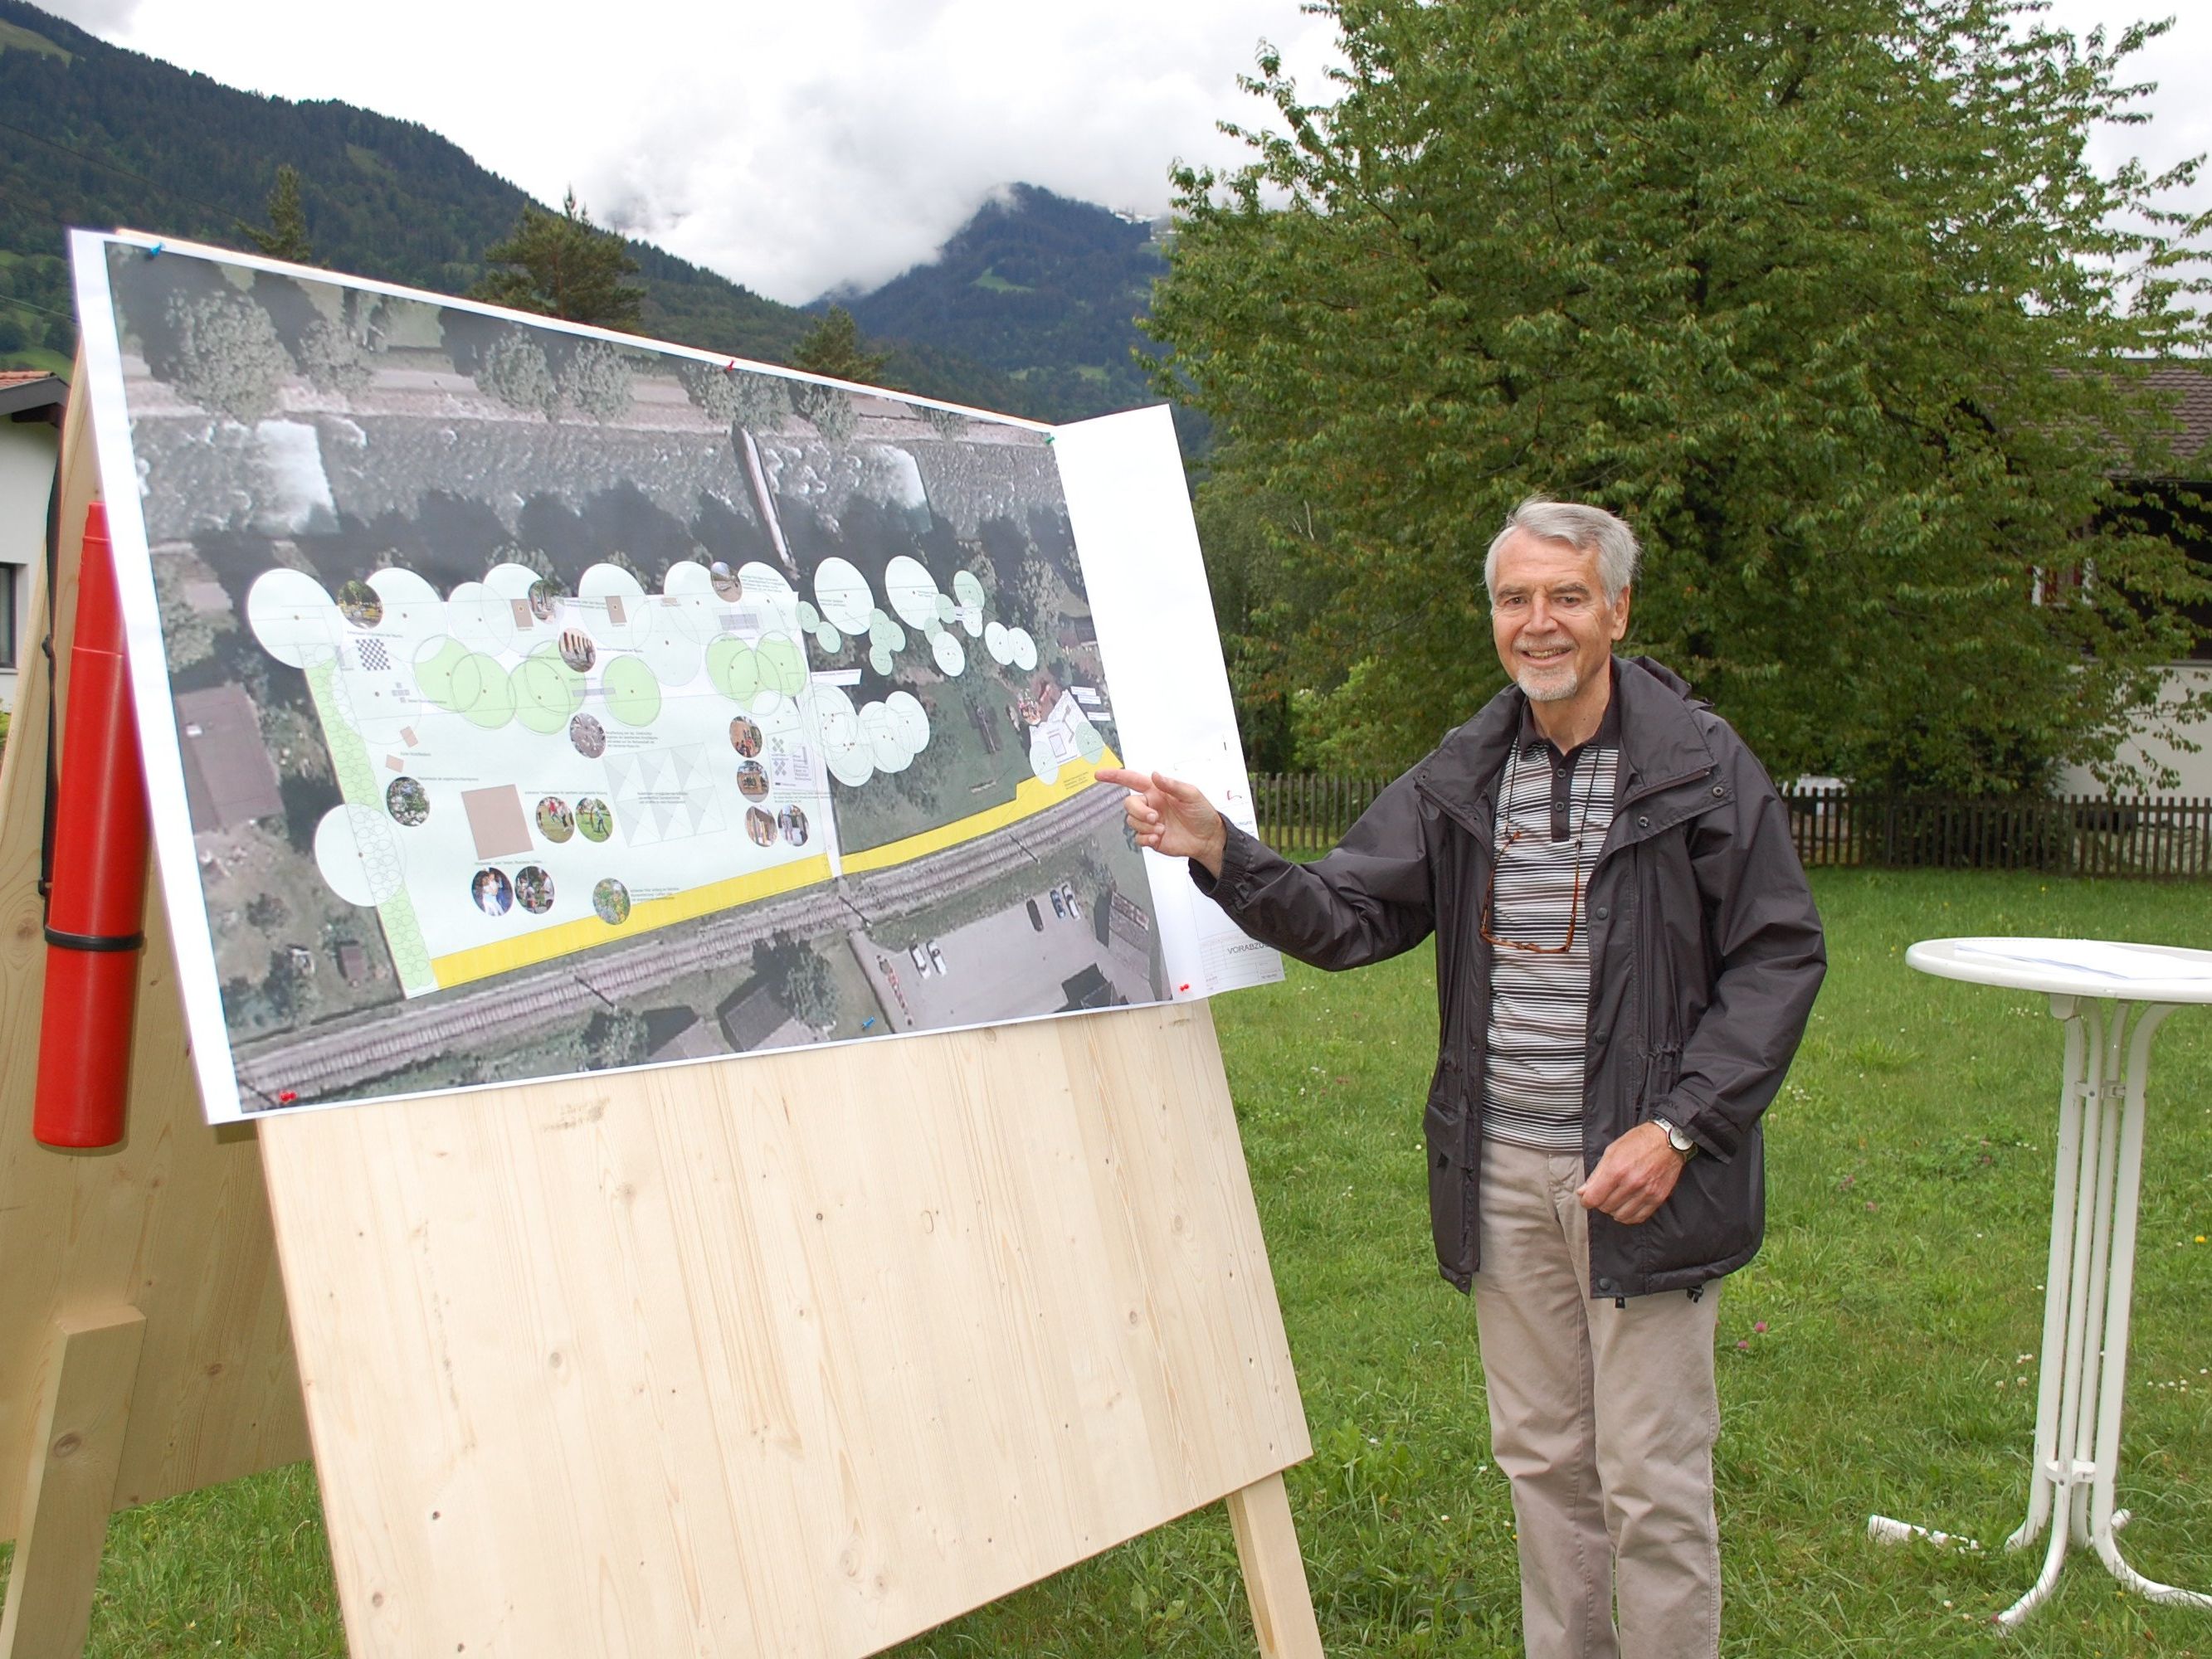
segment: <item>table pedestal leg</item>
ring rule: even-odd
[[[2009,1549],[2025,1548],[2048,1526],[2051,1532],[2038,1579],[2022,1597],[1995,1619],[2002,1627],[2016,1626],[2051,1595],[2070,1547],[2089,1547],[2122,1584],[2150,1600],[2212,1610],[2212,1596],[2144,1578],[2122,1559],[2115,1537],[2130,1516],[2113,1506],[2132,1292],[2143,1132],[2145,1076],[2151,1039],[2172,1007],[2157,1004],[2136,1013],[2124,1001],[2100,1009],[2070,995],[2053,995],[2052,1013],[2065,1023],[2065,1049],[2029,1510],[2024,1523],[2005,1540]],[[1878,1516],[1870,1519],[1869,1536],[1888,1541],[1924,1534]]]

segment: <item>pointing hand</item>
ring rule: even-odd
[[[1220,876],[1225,839],[1225,821],[1195,787],[1158,773],[1109,769],[1097,772],[1098,781],[1127,787],[1132,792],[1125,802],[1126,815],[1139,844],[1168,856],[1196,860],[1213,877]]]

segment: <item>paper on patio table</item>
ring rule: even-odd
[[[1986,945],[1962,943],[1954,948],[1959,957],[2089,972],[2123,983],[2199,979],[2212,983],[2212,962],[2194,962],[2144,947],[2094,940],[2024,940],[2012,945]]]

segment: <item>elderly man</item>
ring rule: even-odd
[[[1826,967],[1820,924],[1776,792],[1742,740],[1664,667],[1613,654],[1627,629],[1639,548],[1626,523],[1595,507],[1531,500],[1512,514],[1486,560],[1495,645],[1512,684],[1382,794],[1327,859],[1298,866],[1231,825],[1190,786],[1156,774],[1101,773],[1133,790],[1126,810],[1142,844],[1191,860],[1194,879],[1248,933],[1315,966],[1340,969],[1391,957],[1435,933],[1442,1038],[1425,1118],[1433,1234],[1443,1276],[1474,1297],[1494,1451],[1516,1504],[1526,1650],[1533,1659],[1659,1659],[1717,1653],[1721,1598],[1711,1460],[1718,1425],[1713,1364],[1719,1279],[1754,1255],[1764,1224],[1760,1115],[1781,1085]]]

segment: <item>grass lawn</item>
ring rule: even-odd
[[[1822,872],[1815,883],[1830,930],[1832,970],[1803,1052],[1770,1117],[1768,1246],[1723,1293],[1718,1473],[1730,1656],[2212,1656],[2212,1616],[2128,1598],[2092,1560],[2070,1562],[2057,1595],[2016,1639],[1996,1637],[1985,1621],[2029,1584],[2041,1557],[1996,1547],[2024,1515],[2049,1212],[2060,1030],[2034,997],[1918,976],[1901,959],[1915,938],[1977,932],[2087,934],[2203,945],[2212,933],[2212,888],[2049,881],[2012,874]],[[1517,1599],[1506,1486],[1490,1463],[1470,1306],[1434,1275],[1423,1207],[1419,1113],[1433,1044],[1432,963],[1426,950],[1363,975],[1335,979],[1293,968],[1285,984],[1221,999],[1215,1009],[1317,1454],[1288,1477],[1326,1643],[1333,1654],[1517,1654]],[[2132,1560],[2155,1578],[2212,1587],[2212,1017],[2186,1010],[2167,1024],[2154,1058],[2120,1500],[2140,1517],[2123,1535]],[[111,1528],[91,1653],[315,1656],[343,1652],[312,1479],[294,1468],[118,1516]],[[1227,1524],[1216,1507],[909,1644],[906,1656],[1243,1654],[1255,1651]],[[1984,1540],[1980,1555],[1868,1545],[1870,1510],[1938,1525]]]

